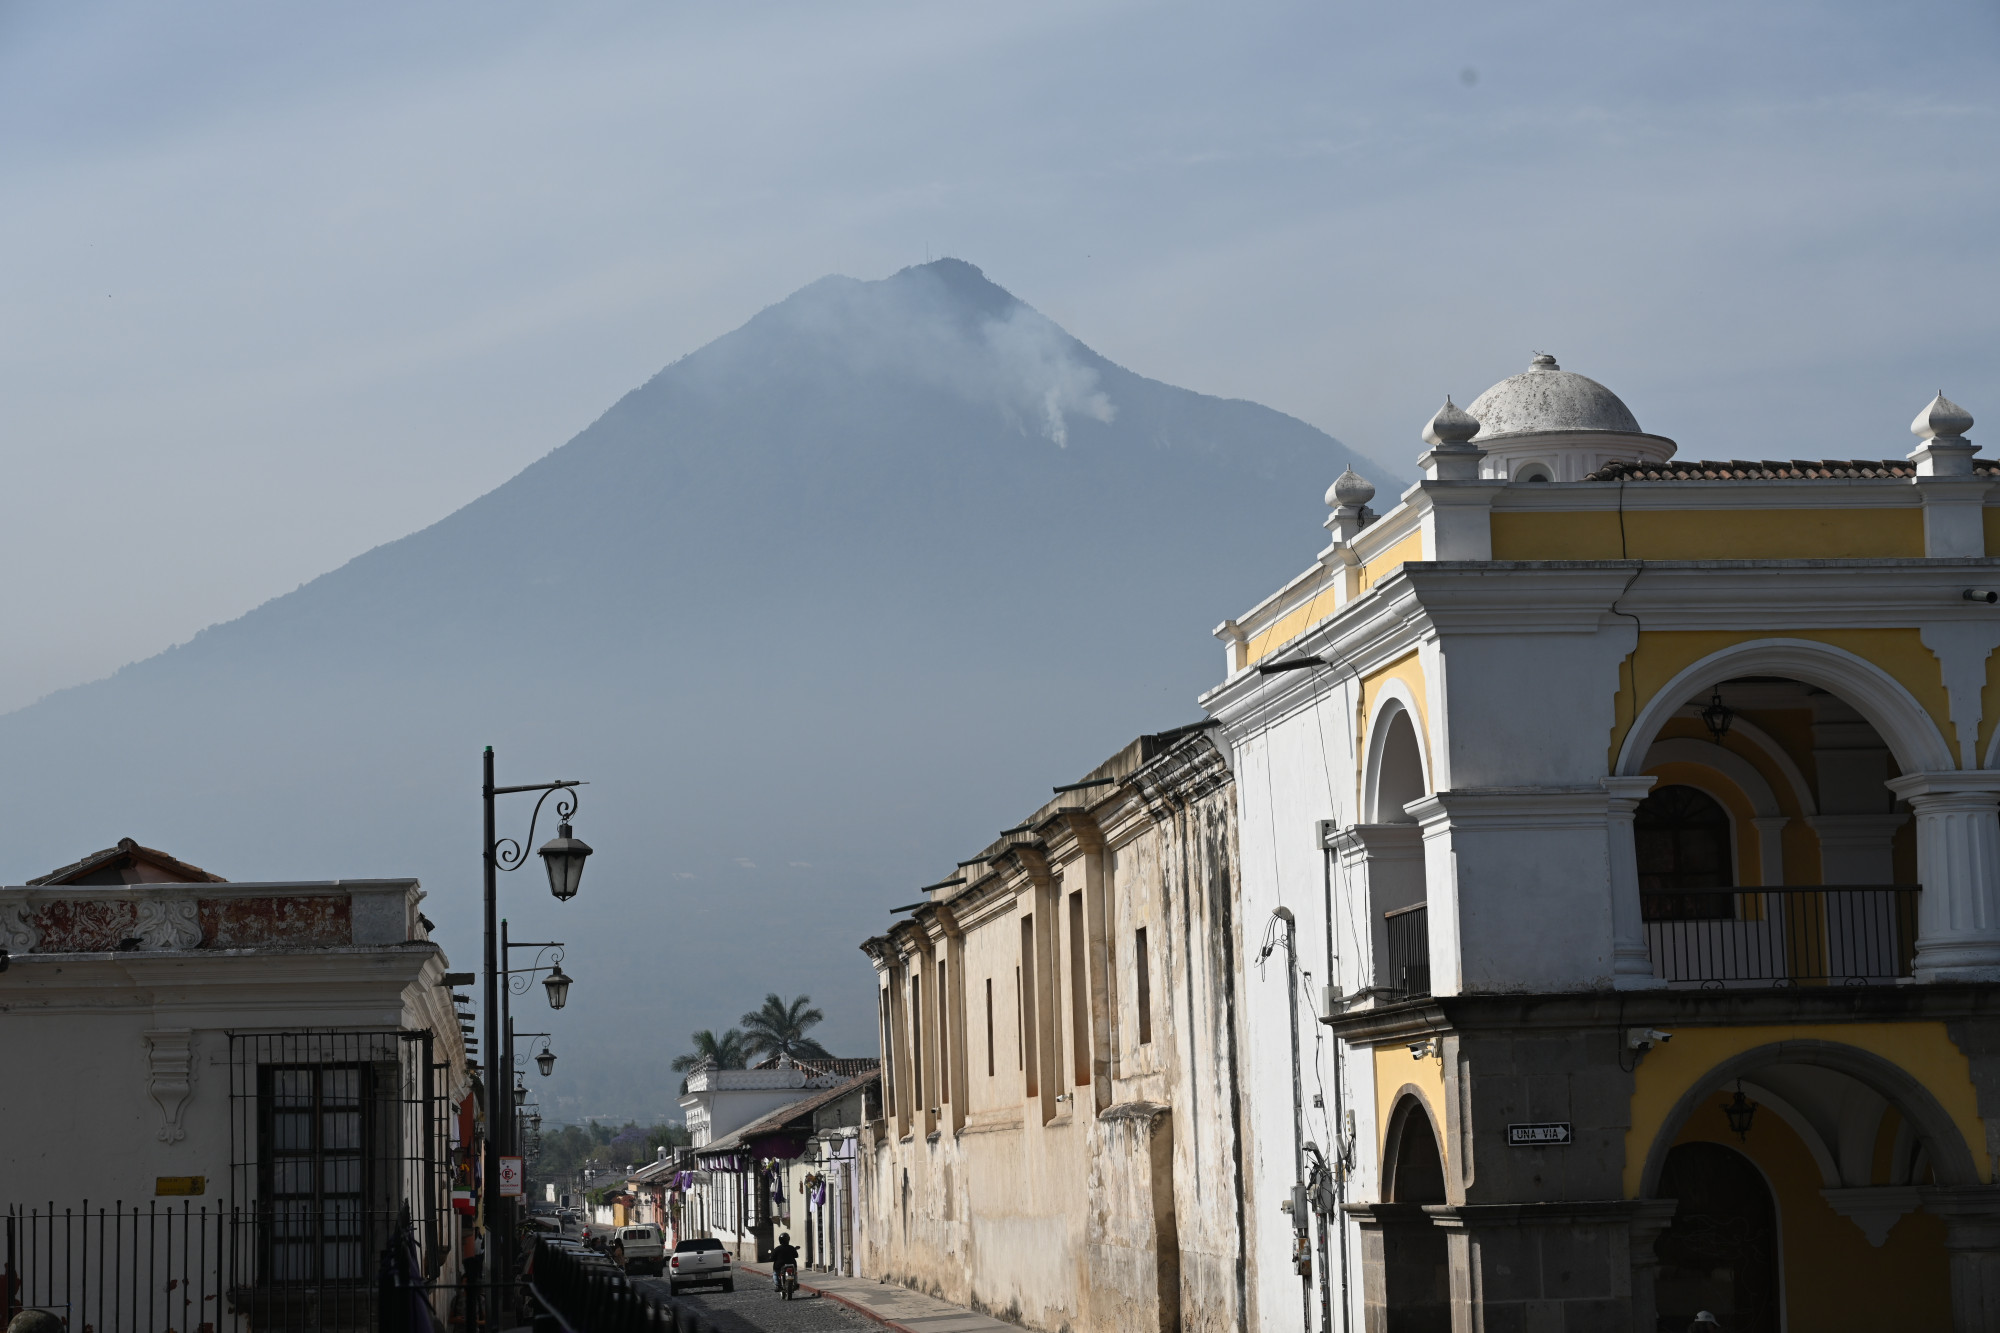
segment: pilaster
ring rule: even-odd
[[[1920,884],[1915,970],[1917,981],[2000,981],[2000,772],[1976,770],[1912,774],[1889,781],[1888,787],[1912,806],[1916,819]]]
[[[1636,808],[1655,784],[1655,776],[1607,777],[1601,781],[1607,793],[1606,822],[1613,923],[1613,986],[1619,989],[1643,989],[1664,986],[1666,982],[1656,975],[1645,930],[1636,863],[1634,820]]]

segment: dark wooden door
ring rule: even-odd
[[[1780,1333],[1778,1226],[1774,1201],[1761,1173],[1745,1156],[1721,1144],[1697,1142],[1678,1145],[1670,1151],[1661,1175],[1659,1196],[1680,1201],[1672,1222],[1656,1245],[1661,1264],[1657,1283],[1658,1328],[1664,1333],[1684,1333],[1700,1310],[1713,1312],[1723,1333]]]

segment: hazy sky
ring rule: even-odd
[[[963,256],[1119,363],[1183,386],[1264,401],[1400,464],[1446,390],[1465,401],[1543,348],[1621,392],[1644,425],[1699,455],[1878,457],[1907,451],[1906,422],[1939,387],[2000,430],[2000,11],[1988,0],[1956,4],[1038,4],[345,3],[0,1],[0,446],[6,458],[0,709],[111,670],[441,516],[558,444],[655,370],[823,273],[876,277],[936,253]]]

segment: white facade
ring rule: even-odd
[[[776,1109],[800,1099],[806,1090],[838,1086],[845,1078],[837,1075],[813,1075],[795,1067],[764,1069],[721,1069],[710,1066],[696,1068],[687,1077],[687,1092],[679,1100],[691,1137],[691,1147],[698,1148],[725,1136]]]

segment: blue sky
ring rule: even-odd
[[[1622,393],[1643,423],[1697,455],[1879,457],[1908,450],[1907,420],[1937,388],[1999,426],[2000,10],[1991,4],[1054,4],[254,3],[0,2],[0,443],[10,490],[0,552],[18,575],[0,587],[0,709],[145,656],[457,507],[560,443],[658,368],[829,271],[874,278],[937,253],[961,255],[1122,365],[1205,392],[1252,398],[1303,418],[1397,468],[1415,455],[1418,429],[1447,390],[1464,402],[1544,348]]]

